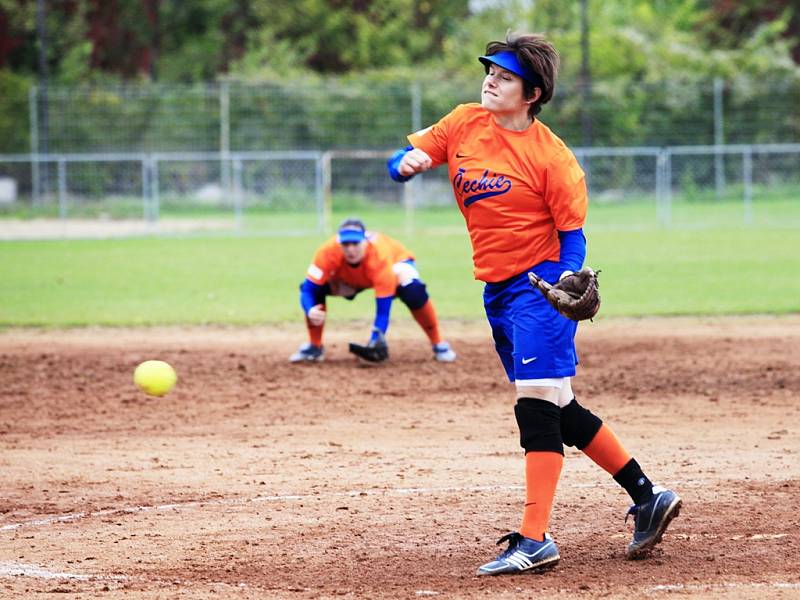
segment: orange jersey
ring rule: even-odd
[[[397,286],[397,278],[392,267],[396,263],[415,258],[400,242],[380,233],[367,232],[367,245],[364,257],[358,265],[352,266],[346,262],[340,245],[335,235],[319,247],[307,272],[307,278],[315,284],[323,285],[333,280],[341,281],[358,290],[374,288],[376,297],[380,298],[394,296]]]
[[[477,103],[460,105],[433,126],[408,136],[411,145],[424,151],[431,157],[434,167],[447,163],[456,200],[465,219],[472,243],[475,278],[486,282],[503,281],[545,260],[559,261],[560,247],[557,231],[571,231],[583,227],[587,211],[588,200],[584,174],[572,152],[546,125],[536,120],[524,132],[501,129],[491,113]]]

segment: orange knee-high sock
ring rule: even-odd
[[[563,455],[557,452],[541,451],[532,451],[525,454],[526,488],[526,500],[520,532],[523,536],[541,541],[548,528],[550,516],[557,484],[563,463]]]
[[[617,474],[632,458],[613,431],[607,425],[603,424],[592,440],[583,450],[586,455],[598,465],[613,476]]]
[[[438,319],[432,302],[429,298],[426,303],[421,308],[411,311],[413,316],[425,333],[432,344],[439,344],[442,340],[439,330]]]
[[[316,346],[322,346],[322,340],[324,324],[320,325],[313,325],[306,316],[306,323],[308,331],[309,339],[310,343]]]

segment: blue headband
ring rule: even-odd
[[[339,244],[348,243],[359,243],[367,238],[364,230],[350,227],[346,227],[339,230],[337,236],[337,240]]]
[[[488,73],[489,64],[494,64],[503,68],[517,75],[526,81],[537,87],[543,87],[543,82],[541,77],[531,69],[519,62],[515,52],[511,51],[502,51],[495,54],[482,56],[477,59],[486,67]]]

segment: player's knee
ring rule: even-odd
[[[520,432],[520,444],[526,452],[535,451],[549,451],[563,454],[563,448],[560,421],[561,414],[557,405],[546,400],[525,397],[518,399],[515,408],[515,414]]]
[[[579,404],[575,398],[572,401],[561,409],[561,417],[560,421],[563,443],[569,446],[573,446],[581,450],[587,447],[602,426],[602,420],[590,411]]]
[[[403,261],[393,264],[392,269],[397,279],[398,286],[406,286],[414,280],[420,279],[420,276],[414,262],[409,260],[410,261]]]
[[[418,279],[414,279],[409,283],[403,286],[397,288],[396,294],[407,307],[411,310],[417,310],[425,305],[429,298],[425,284]]]

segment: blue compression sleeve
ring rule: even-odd
[[[585,259],[586,253],[586,240],[582,229],[568,231],[558,231],[559,240],[561,245],[559,263],[562,269],[576,272],[580,270]]]
[[[380,298],[376,298],[376,313],[374,323],[374,329],[380,330],[381,333],[385,334],[388,328],[392,303],[394,299],[394,295],[388,297]],[[377,336],[373,333],[373,339]]]
[[[394,181],[401,182],[405,182],[411,179],[414,176],[401,176],[398,170],[399,165],[406,153],[413,149],[413,146],[409,145],[404,149],[396,151],[387,161],[387,166],[390,176]]]
[[[313,306],[321,303],[324,299],[324,288],[306,278],[300,287],[300,303],[306,315]]]

